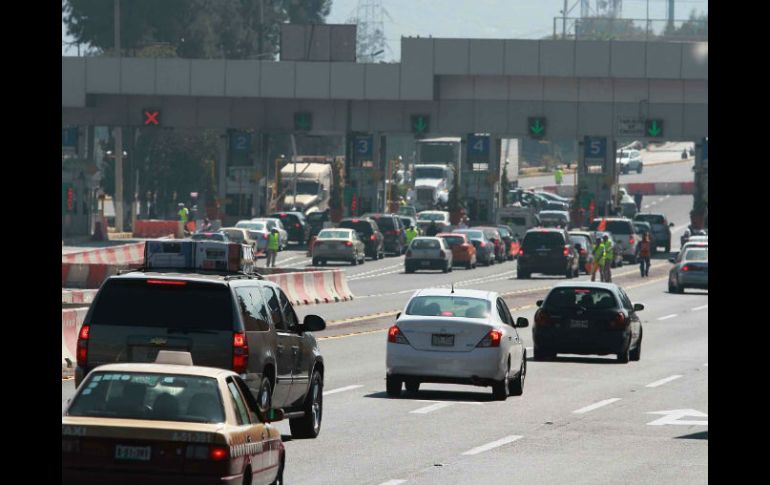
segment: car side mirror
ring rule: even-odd
[[[525,328],[529,326],[529,322],[527,318],[523,317],[518,317],[516,321],[516,323],[515,327],[520,328]]]
[[[637,303],[633,305],[633,310],[636,311],[640,311],[644,310],[644,305],[642,304]]]
[[[324,319],[317,315],[311,315],[306,315],[303,321],[303,325],[302,326],[304,331],[312,332],[325,330],[326,326]]]
[[[539,307],[541,307],[543,303],[543,300],[537,300],[536,302],[536,306]]]
[[[396,316],[397,321],[399,317],[400,319],[401,312],[398,312]]]
[[[269,423],[280,421],[282,421],[285,417],[283,409],[269,409],[265,414],[264,422]]]
[[[674,223],[672,221],[670,224],[669,222],[669,227],[674,227]]]
[[[675,260],[675,258],[669,258],[669,262],[673,263],[677,262]]]

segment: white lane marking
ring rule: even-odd
[[[673,375],[668,377],[654,382],[646,385],[645,387],[652,388],[658,387],[672,381],[677,379],[683,377],[682,375]]]
[[[403,271],[402,269],[398,269],[390,271],[389,271],[372,274],[364,276],[357,276],[359,275],[348,277],[348,281],[357,281],[355,280],[374,278],[390,274],[399,273]]]
[[[617,401],[621,400],[621,398],[610,398],[590,405],[576,410],[572,412],[575,414],[582,414],[599,408],[608,405]]]
[[[392,480],[390,480],[386,482],[382,482],[381,484],[378,485],[398,485],[406,482],[406,480],[396,479]]]
[[[696,311],[708,308],[708,305],[703,305],[701,306],[700,306],[692,308],[692,311]]]
[[[427,400],[419,399],[415,401],[422,402],[441,403],[460,404],[480,405],[482,404],[481,402],[471,401],[445,401]]]
[[[658,318],[659,321],[665,320],[679,316],[676,314],[671,314],[669,315],[663,316]]]
[[[363,387],[363,385],[352,385],[323,392],[324,397],[328,395],[346,391],[355,389]]]
[[[517,435],[511,435],[487,444],[474,448],[463,453],[463,455],[476,455],[504,445],[515,441],[523,438],[523,436]]]
[[[449,402],[440,402],[435,404],[427,406],[412,411],[409,413],[420,414],[427,414],[434,411],[450,406],[455,403]]]

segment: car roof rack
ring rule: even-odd
[[[245,278],[263,280],[264,278],[262,274],[255,272],[250,273],[242,271],[232,272],[234,271],[218,270],[212,270],[196,269],[196,270],[180,268],[165,268],[159,267],[147,268],[143,267],[125,270],[119,270],[117,274],[120,275],[136,272],[154,272],[161,273],[166,272],[195,274],[206,275],[223,275],[225,280],[238,279]]]

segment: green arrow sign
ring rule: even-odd
[[[528,120],[528,130],[530,134],[534,138],[542,138],[545,134],[546,122],[546,118],[536,117],[529,117]]]
[[[312,126],[312,113],[306,112],[295,112],[294,117],[295,130],[305,131],[309,131]]]
[[[422,134],[428,131],[429,127],[429,116],[425,115],[413,115],[411,118],[412,124],[411,122],[413,132],[417,134]]]
[[[662,136],[663,130],[663,120],[656,119],[646,120],[646,135],[653,137],[658,137]]]

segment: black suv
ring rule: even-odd
[[[406,235],[405,228],[400,218],[397,214],[385,213],[364,214],[363,217],[367,217],[373,219],[377,225],[384,238],[384,247],[386,252],[389,252],[396,256],[402,255],[406,250]]]
[[[241,273],[188,272],[177,269],[132,272],[108,278],[95,297],[80,331],[77,346],[76,387],[96,366],[117,362],[154,362],[159,350],[190,351],[195,365],[227,369],[240,374],[262,409],[281,408],[291,415],[290,426],[293,437],[315,438],[320,433],[324,371],[324,361],[312,332],[323,330],[326,324],[320,316],[308,315],[300,322],[287,296],[275,283]]]
[[[517,279],[529,279],[532,273],[540,273],[550,275],[565,275],[568,279],[579,275],[579,256],[569,237],[567,230],[556,228],[538,228],[527,231],[522,242],[518,258]]]
[[[664,214],[650,213],[637,213],[632,220],[650,223],[652,230],[653,240],[657,248],[658,247],[663,246],[666,252],[670,252],[671,246],[671,233],[670,228],[674,226],[674,223],[669,223]]]
[[[307,215],[306,219],[309,226],[309,234],[308,239],[312,238],[313,236],[317,236],[324,227],[324,223],[331,221],[329,210],[321,212],[314,212]]]
[[[302,212],[280,212],[271,214],[267,217],[280,219],[284,227],[288,234],[288,241],[297,243],[298,244],[305,244],[309,239],[310,228],[305,216]]]
[[[374,220],[369,218],[343,218],[337,226],[343,228],[355,229],[360,239],[364,242],[365,248],[365,255],[369,257],[373,260],[384,258],[384,237]]]

